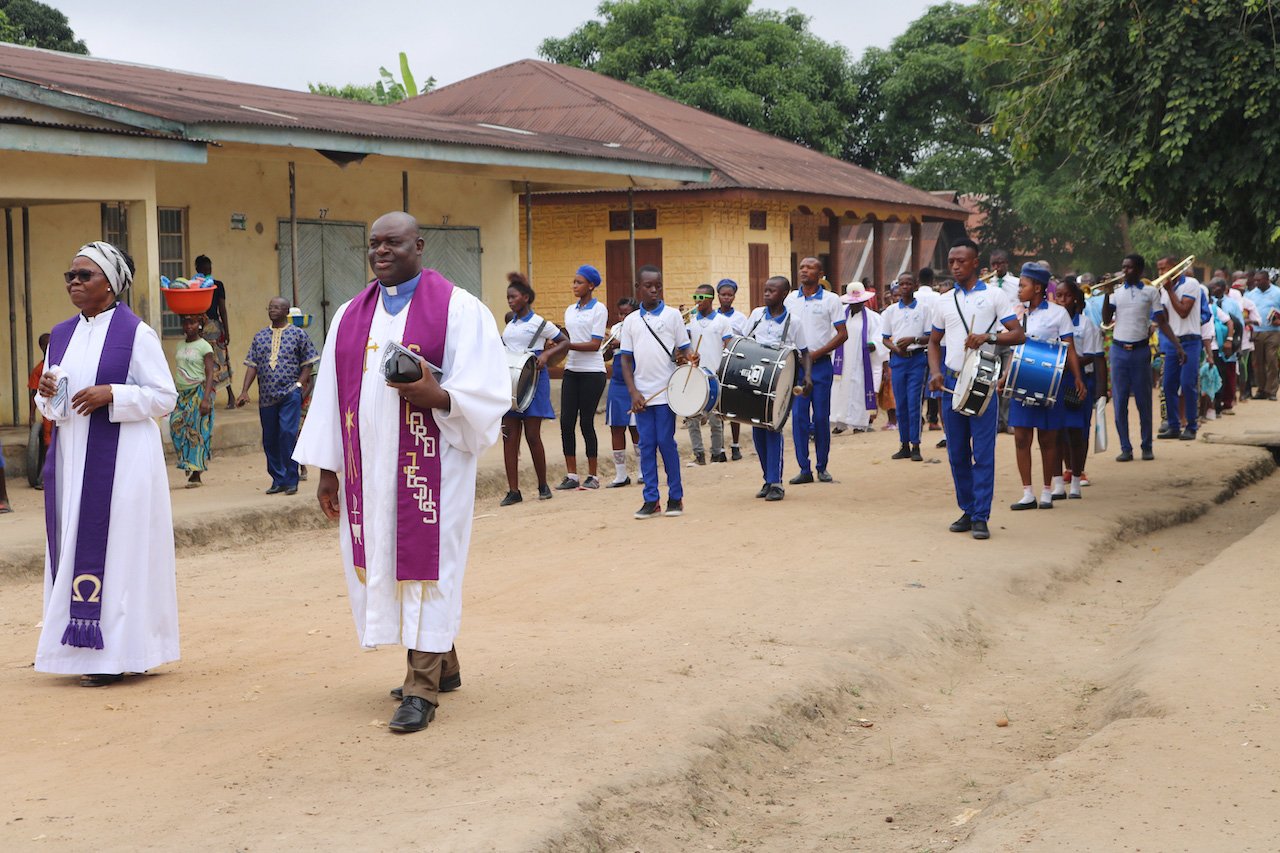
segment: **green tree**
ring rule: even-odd
[[[1274,120],[1280,112],[1280,53],[1274,0],[1073,0],[987,0],[987,29],[978,55],[1010,83],[994,91],[998,131],[1010,140],[1013,158],[1022,165],[1047,155],[1073,158],[1097,195],[1122,212],[1143,216],[1187,234],[1211,230],[1222,248],[1244,261],[1272,260],[1280,246],[1280,172],[1274,168],[1280,143]]]
[[[28,46],[79,54],[89,54],[84,41],[76,39],[67,18],[62,12],[35,0],[0,0],[0,41]]]
[[[311,93],[352,100],[380,104],[396,103],[417,95],[426,93],[432,90],[437,82],[434,77],[429,77],[419,91],[415,78],[411,71],[406,53],[400,51],[399,58],[401,80],[397,80],[393,74],[384,67],[379,68],[380,80],[369,84],[347,84],[341,87],[323,83],[308,83],[308,88]]]
[[[544,39],[538,53],[549,61],[590,69],[751,127],[836,156],[844,155],[849,119],[858,107],[848,56],[842,47],[824,42],[809,30],[807,18],[795,11],[751,10],[751,0],[604,0],[597,9],[600,19],[588,21],[563,38]]]

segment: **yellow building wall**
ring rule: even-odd
[[[206,253],[213,259],[215,275],[227,283],[232,357],[237,392],[243,376],[242,361],[253,333],[266,325],[266,304],[280,289],[276,223],[289,217],[288,157],[281,149],[232,146],[210,149],[207,165],[189,165],[0,151],[0,190],[7,199],[24,199],[29,206],[32,291],[33,339],[73,313],[62,277],[79,245],[102,237],[101,202],[130,201],[130,247],[140,268],[131,303],[146,319],[151,298],[158,299],[157,246],[146,247],[145,226],[157,206],[187,208],[187,262],[191,273],[195,256]],[[428,170],[421,163],[374,157],[339,168],[313,151],[295,150],[298,218],[364,223],[365,229],[383,212],[402,209],[402,169],[409,172],[409,208],[422,224],[479,227],[483,299],[499,319],[505,311],[505,272],[520,267],[517,189],[510,180]],[[28,353],[25,338],[21,210],[13,207],[15,299],[9,304],[5,241],[0,237],[0,410],[0,424],[13,424],[8,316],[11,310],[17,315],[19,422],[27,421],[26,373],[40,358],[38,346]],[[231,213],[246,214],[246,230],[231,230]],[[178,338],[165,339],[165,348],[171,359]]]
[[[637,196],[636,210],[657,210],[657,229],[636,231],[636,239],[662,239],[664,290],[667,303],[692,305],[691,295],[697,285],[731,277],[741,285],[738,307],[747,311],[748,243],[768,243],[771,273],[790,276],[790,209],[784,202],[724,200],[706,201],[680,199],[663,202]],[[533,206],[533,286],[538,295],[536,305],[540,313],[558,323],[562,322],[564,310],[573,300],[570,284],[577,267],[588,262],[605,274],[605,241],[627,239],[627,232],[609,230],[609,212],[620,208],[606,204],[569,203],[541,200],[535,195]],[[767,230],[749,230],[749,213],[753,210],[767,211]],[[525,220],[521,204],[519,265],[511,268],[523,271],[526,245]]]

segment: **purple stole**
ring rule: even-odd
[[[399,448],[396,475],[396,580],[434,583],[439,580],[441,467],[439,453],[440,433],[431,410],[422,410],[401,398],[399,409]],[[372,322],[381,294],[381,285],[375,280],[350,302],[337,331],[335,359],[339,410],[343,434],[344,491],[355,574],[364,584],[367,567],[363,535],[364,511],[361,505],[363,477],[359,414],[362,382],[368,374],[380,383],[385,381],[380,371],[366,374],[367,345]],[[434,270],[424,270],[409,304],[402,344],[436,366],[443,366],[448,307],[454,286]]]
[[[120,426],[109,419],[109,406],[103,406],[89,415],[89,430],[82,484],[70,601],[70,619],[61,640],[63,645],[97,649],[105,648],[101,626],[101,597],[104,590],[106,557]],[[109,324],[94,384],[124,384],[127,379],[137,328],[141,321],[124,303],[117,303]],[[61,551],[57,493],[57,445],[60,429],[55,423],[44,469],[46,529],[52,577],[56,579]],[[51,329],[46,364],[52,366],[60,364],[81,318],[78,314]]]
[[[860,354],[861,352],[864,378],[864,400],[867,411],[876,411],[878,407],[873,384],[873,375],[870,354],[867,350],[869,324],[863,316],[862,320],[861,341]],[[843,375],[843,345],[833,352],[833,375]],[[852,319],[853,315],[850,308],[845,308],[846,322]]]

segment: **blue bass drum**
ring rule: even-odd
[[[1067,346],[1061,343],[1051,344],[1029,339],[1025,343],[1013,348],[1007,376],[1002,395],[1026,406],[1051,407],[1055,405],[1060,391],[1067,358]]]

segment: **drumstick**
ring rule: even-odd
[[[651,402],[667,390],[663,388],[643,401],[643,404],[646,405]],[[634,409],[628,413],[635,413]]]
[[[687,390],[687,386],[693,374],[692,369],[687,376],[686,381],[681,391]],[[699,350],[702,334],[700,334],[696,344],[693,349],[695,353]]]

